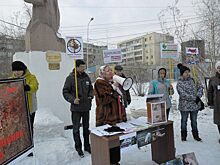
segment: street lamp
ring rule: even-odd
[[[89,62],[89,57],[88,53],[90,52],[88,52],[89,46],[89,26],[90,22],[94,20],[93,16],[88,23],[87,28],[87,72],[88,74]]]

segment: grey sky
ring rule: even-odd
[[[97,43],[101,44],[101,43],[105,44],[106,42],[111,43],[115,43],[119,41],[149,32],[154,32],[152,31],[160,32],[161,30],[160,25],[158,19],[158,13],[169,5],[173,4],[175,0],[82,0],[58,0],[60,9],[61,19],[60,27],[60,31],[63,36],[67,35],[80,36],[86,41],[87,25],[91,17],[94,17],[94,19],[90,24],[89,32],[89,36],[90,42]],[[0,0],[0,19],[2,19],[10,22],[14,12],[25,10],[22,8],[24,5],[24,1],[20,0]],[[191,18],[188,22],[196,22],[195,13],[195,8],[193,8],[193,0],[180,0],[179,7],[184,18]]]

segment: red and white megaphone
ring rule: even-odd
[[[124,78],[117,75],[114,75],[113,77],[113,81],[117,82],[118,83],[122,86],[123,90],[125,90],[125,91],[130,89],[131,88],[133,83],[133,79],[129,77],[128,78]]]

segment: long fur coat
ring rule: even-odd
[[[127,121],[125,109],[123,105],[122,106],[121,98],[120,94],[114,90],[111,84],[107,81],[103,79],[99,78],[98,78],[95,83],[94,92],[96,100],[96,126],[100,126],[106,124],[114,125],[119,122]]]

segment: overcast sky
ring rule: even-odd
[[[58,0],[59,4],[61,18],[60,23],[60,31],[63,36],[69,35],[76,36],[82,36],[84,41],[88,40],[87,39],[87,25],[91,17],[94,17],[94,20],[90,23],[89,30],[89,41],[94,43],[103,44],[107,43],[110,44],[114,44],[125,39],[130,38],[147,33],[155,31],[156,32],[161,32],[161,29],[158,18],[158,14],[168,6],[174,4],[174,0]],[[20,11],[24,10],[24,1],[20,0],[0,0],[0,19],[10,22],[14,12]],[[195,0],[180,0],[178,6],[184,18],[190,18],[189,22],[193,23],[197,21],[195,11]]]

